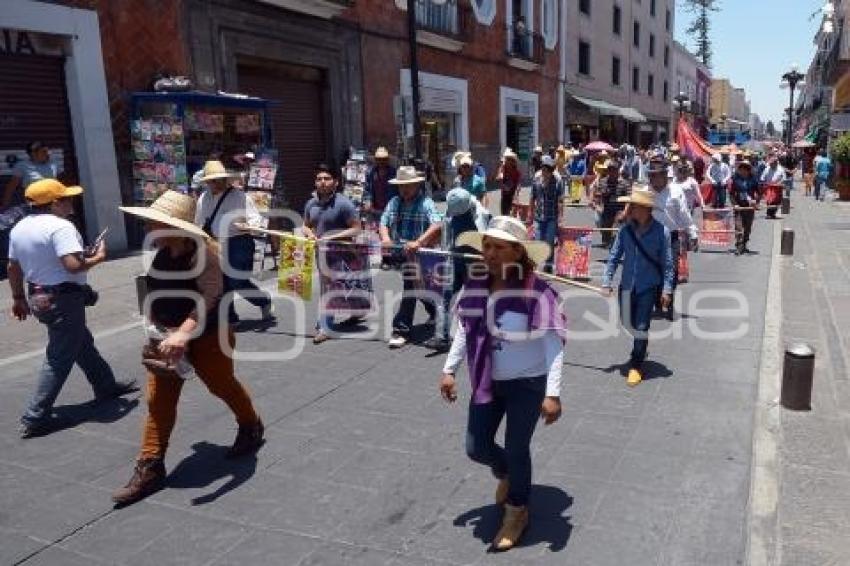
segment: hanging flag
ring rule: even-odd
[[[278,288],[280,292],[296,295],[307,302],[312,299],[313,270],[315,262],[315,242],[303,238],[293,237],[281,237],[281,243],[280,250],[281,256],[278,273]]]
[[[369,262],[370,256],[370,244],[346,244],[327,241],[319,244],[319,273],[321,293],[320,309],[327,314],[339,313],[356,314],[367,314],[372,310],[374,295]]]
[[[702,210],[703,217],[699,237],[700,246],[713,246],[730,247],[734,240],[734,230],[735,232],[733,209],[718,209],[716,210]]]
[[[559,228],[559,244],[556,251],[555,258],[556,275],[564,277],[578,279],[590,279],[589,271],[590,259],[593,229]]]

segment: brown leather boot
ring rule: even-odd
[[[528,524],[529,516],[527,506],[515,506],[510,504],[506,504],[502,526],[492,543],[496,551],[505,551],[514,547],[517,543],[522,535]]]
[[[112,500],[118,505],[128,505],[143,499],[159,490],[164,486],[166,475],[164,464],[162,458],[148,458],[138,460],[133,475],[127,485],[115,491],[112,496]]]
[[[248,426],[240,426],[235,440],[226,456],[227,459],[233,459],[256,452],[264,443],[264,425],[259,418],[256,424]]]

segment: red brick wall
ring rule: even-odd
[[[470,145],[475,146],[487,145],[490,153],[499,146],[499,87],[504,86],[538,93],[539,107],[539,140],[545,144],[556,141],[558,136],[557,111],[558,74],[560,65],[558,45],[554,51],[545,50],[544,66],[533,73],[508,66],[506,60],[506,22],[504,2],[498,1],[496,18],[490,26],[479,24],[471,13],[472,36],[459,53],[451,53],[419,44],[419,65],[421,71],[461,78],[468,80]],[[394,143],[396,135],[392,97],[400,92],[399,69],[409,67],[409,54],[407,38],[406,12],[398,9],[391,0],[357,0],[344,17],[359,23],[362,33],[362,58],[366,141],[371,148],[381,143]],[[538,1],[535,6],[535,26],[539,27],[540,6]]]
[[[150,90],[156,73],[189,75],[190,63],[184,31],[182,0],[62,0],[55,3],[77,8],[95,10],[98,14],[104,63],[113,131],[122,185],[122,193],[127,201],[131,196],[129,148],[129,96],[132,92]]]

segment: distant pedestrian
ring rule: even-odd
[[[338,181],[333,170],[321,163],[315,171],[315,193],[305,206],[303,232],[308,239],[335,240],[351,241],[360,231],[361,223],[353,203],[345,196],[337,191]],[[313,338],[313,344],[321,344],[330,338],[330,331],[334,321],[334,315],[320,312],[316,325],[316,332]],[[331,270],[335,266],[325,266]],[[323,301],[319,301],[321,310]]]
[[[505,216],[510,215],[512,206],[520,186],[521,176],[518,165],[518,157],[510,148],[506,148],[503,154],[502,161],[496,179],[500,187],[500,213]]]
[[[819,154],[814,160],[814,171],[815,175],[814,182],[814,198],[819,201],[823,201],[828,188],[827,184],[832,173],[833,165],[831,160],[828,156],[826,150],[822,149]]]
[[[195,222],[206,233],[216,240],[223,248],[226,254],[227,266],[224,276],[225,292],[238,293],[242,294],[246,300],[261,310],[261,319],[266,322],[273,319],[273,307],[270,295],[266,292],[259,289],[250,279],[254,266],[255,244],[253,237],[237,225],[241,223],[251,227],[259,227],[262,223],[262,219],[252,199],[248,198],[245,192],[231,183],[236,175],[227,171],[221,161],[208,161],[203,168],[204,173],[200,181],[207,189],[198,197]],[[231,296],[228,316],[231,324],[239,323],[234,306],[235,296]]]
[[[454,187],[460,187],[466,190],[475,197],[486,207],[488,206],[488,200],[485,179],[475,174],[474,169],[474,161],[471,154],[466,153],[460,157],[458,170],[458,174],[453,184]]]
[[[707,177],[712,186],[712,194],[713,196],[712,205],[714,209],[722,209],[726,207],[728,185],[731,180],[732,173],[728,164],[722,160],[721,154],[716,153],[712,155],[712,161],[707,171]]]
[[[28,186],[36,181],[44,179],[57,179],[62,172],[58,164],[51,160],[48,147],[38,141],[31,141],[26,148],[28,159],[16,162],[12,169],[12,175],[5,187],[0,204],[0,212],[14,205],[25,204],[24,192]]]
[[[612,230],[618,215],[625,207],[616,200],[623,196],[627,196],[629,192],[630,182],[620,177],[621,166],[616,158],[611,158],[599,168],[604,176],[599,176],[591,186],[591,200],[595,215],[595,221],[596,227],[602,230],[601,234],[602,246],[609,248],[614,238]]]
[[[530,208],[531,218],[534,222],[536,239],[546,243],[553,249],[558,235],[558,228],[563,208],[563,200],[565,193],[563,181],[555,176],[554,171],[555,164],[553,159],[547,155],[542,158],[541,175],[534,180],[531,191]],[[545,264],[545,269],[551,272],[552,268],[552,255]]]
[[[375,219],[379,218],[386,205],[397,193],[395,187],[388,182],[395,177],[396,169],[389,164],[389,151],[382,146],[376,149],[374,157],[375,163],[369,170],[367,174],[362,201],[363,212]]]
[[[662,307],[666,308],[672,304],[674,273],[669,230],[651,216],[656,200],[654,193],[645,186],[637,185],[632,191],[631,196],[621,199],[628,204],[627,222],[619,231],[609,255],[602,284],[603,296],[612,296],[613,278],[618,266],[622,263],[623,267],[618,293],[618,299],[622,324],[634,338],[626,384],[633,387],[643,380],[643,364],[647,356],[648,336],[653,308],[660,293]]]
[[[445,363],[440,384],[441,395],[449,403],[457,401],[456,372],[462,362],[466,360],[471,384],[471,396],[466,436],[466,453],[473,461],[489,466],[498,481],[495,497],[496,504],[505,508],[502,524],[493,541],[493,550],[508,551],[518,543],[529,522],[529,500],[532,476],[531,442],[538,420],[542,419],[547,426],[557,421],[561,414],[560,396],[565,330],[565,320],[556,299],[556,292],[534,274],[535,267],[550,255],[548,244],[529,240],[524,224],[518,219],[501,216],[493,219],[485,232],[467,232],[457,241],[482,252],[486,275],[469,279],[461,292],[456,311],[458,327]],[[494,437],[505,419],[505,434],[503,447],[497,444]]]
[[[80,234],[67,218],[73,213],[73,199],[84,191],[80,186],[66,186],[53,178],[32,182],[24,192],[33,212],[16,224],[10,235],[8,276],[13,298],[13,314],[19,320],[25,320],[30,313],[47,328],[48,340],[44,361],[40,369],[35,393],[21,418],[19,432],[23,439],[49,431],[53,405],[75,364],[82,369],[94,392],[96,399],[110,399],[136,389],[133,381],[117,382],[112,370],[95,346],[94,339],[86,323],[85,307],[94,305],[98,295],[87,285],[86,273],[106,259],[105,243],[101,240],[94,249],[85,248]]]
[[[740,160],[737,165],[736,171],[731,184],[730,196],[735,207],[736,255],[751,253],[747,246],[749,241],[755,216],[755,208],[758,204],[759,196],[759,180],[754,176],[752,164],[745,160]]]
[[[143,499],[164,487],[166,475],[164,460],[177,415],[177,407],[186,376],[176,363],[185,358],[210,392],[224,402],[237,419],[238,433],[225,457],[236,458],[256,452],[264,443],[264,427],[247,390],[235,376],[233,359],[223,348],[235,349],[235,337],[232,328],[219,329],[219,310],[224,290],[218,247],[195,223],[195,202],[192,197],[168,190],[149,207],[121,207],[121,211],[144,219],[156,251],[152,264],[153,270],[145,278],[148,292],[162,294],[150,301],[149,312],[145,313],[149,323],[166,337],[161,340],[151,340],[143,350],[143,364],[146,368],[148,413],[144,422],[141,448],[132,477],[126,485],[113,493],[112,498],[117,505],[127,505]]]
[[[382,215],[379,228],[382,244],[386,248],[402,247],[398,266],[402,271],[403,288],[402,297],[396,314],[392,322],[393,332],[388,344],[391,349],[400,348],[407,343],[412,329],[417,300],[418,270],[415,255],[419,249],[438,241],[442,227],[441,216],[437,211],[432,199],[422,194],[421,186],[425,179],[411,166],[403,166],[398,169],[396,177],[389,182],[399,189],[399,195],[390,200]],[[431,323],[436,323],[437,305],[433,297],[419,295],[418,299],[422,302],[428,314]]]

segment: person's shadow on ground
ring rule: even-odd
[[[185,458],[172,470],[167,479],[168,488],[183,489],[202,488],[210,485],[228,476],[229,480],[210,493],[192,499],[191,504],[196,505],[201,505],[212,502],[243,484],[255,474],[257,463],[257,457],[255,453],[231,461],[224,458],[230,447],[216,445],[203,441],[192,445],[193,453]]]
[[[565,549],[573,527],[570,521],[571,517],[564,514],[572,504],[573,498],[561,489],[552,486],[534,485],[531,490],[529,505],[530,517],[528,527],[516,547],[527,547],[545,543],[553,553]],[[468,511],[455,518],[453,524],[461,529],[473,524],[473,536],[488,544],[492,543],[501,525],[502,509],[494,503]]]
[[[673,371],[663,364],[652,360],[648,360],[642,363],[642,378],[644,381],[658,378],[668,378],[673,375]],[[629,363],[623,364],[615,364],[603,369],[604,373],[613,373],[618,370],[622,377],[627,377],[630,367]]]
[[[50,419],[43,429],[36,436],[42,436],[75,427],[88,422],[107,424],[114,423],[128,415],[139,403],[138,397],[130,399],[119,397],[103,401],[91,401],[79,404],[58,406],[54,407]]]

